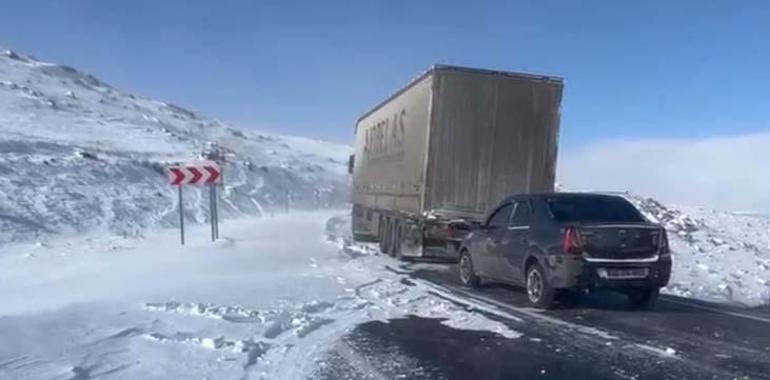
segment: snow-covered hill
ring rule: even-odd
[[[175,190],[167,186],[166,163],[206,158],[223,162],[225,182],[219,214],[225,217],[260,214],[284,208],[288,200],[293,208],[315,207],[318,203],[341,204],[349,198],[345,164],[351,148],[325,142],[238,129],[172,104],[147,99],[118,90],[92,76],[70,67],[48,63],[8,50],[0,49],[0,244],[58,234],[72,234],[101,229],[115,234],[136,235],[151,226],[170,226],[177,223]],[[191,187],[186,190],[186,213],[189,220],[204,222],[207,217],[207,193]],[[317,190],[323,194],[320,203],[314,194]]]
[[[651,220],[662,224],[668,230],[673,260],[672,278],[666,291],[677,295],[723,302],[734,302],[752,305],[763,304],[770,304],[770,219],[760,215],[750,215],[697,208],[665,205],[653,199],[633,195],[623,194],[631,201]]]

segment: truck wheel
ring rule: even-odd
[[[536,307],[546,309],[552,307],[555,296],[555,290],[549,285],[544,269],[537,263],[533,263],[527,271],[526,282],[526,289],[528,300]]]
[[[628,294],[629,299],[631,303],[634,307],[642,309],[649,310],[653,309],[657,301],[659,294],[659,288],[655,287],[652,288],[635,290]]]
[[[458,267],[459,272],[460,280],[463,285],[468,287],[475,288],[480,285],[480,278],[476,275],[475,270],[473,266],[472,259],[470,254],[467,250],[463,250],[460,255]]]
[[[388,235],[387,233],[388,239],[388,255],[392,257],[396,257],[396,246],[397,242],[396,229],[397,222],[393,219],[389,219],[388,226]]]
[[[403,260],[402,251],[403,230],[402,223],[397,218],[394,222],[393,231],[394,231],[393,236],[393,248],[392,248],[394,256],[398,258],[399,260]]]
[[[401,261],[409,261],[412,259],[409,257],[404,255],[404,250],[403,248],[406,237],[407,231],[407,226],[398,219],[395,224],[394,232],[394,255]]]
[[[382,254],[389,254],[388,240],[389,230],[389,220],[386,218],[381,218],[379,226],[379,247]]]

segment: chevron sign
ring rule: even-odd
[[[168,168],[169,172],[170,185],[183,185],[187,184],[194,185],[204,185],[217,184],[221,182],[221,169],[215,162],[206,162],[204,163],[188,164],[176,166],[172,166]]]

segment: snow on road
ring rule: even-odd
[[[385,268],[393,259],[373,255],[376,251],[365,246],[341,249],[340,240],[326,237],[327,222],[334,212],[308,212],[279,215],[271,218],[237,220],[223,223],[223,239],[214,243],[207,242],[207,229],[201,226],[192,228],[188,246],[179,247],[177,231],[168,230],[151,234],[142,240],[93,235],[38,244],[17,244],[0,249],[0,341],[15,343],[0,345],[0,378],[28,379],[145,378],[308,378],[324,364],[325,352],[334,346],[334,342],[354,325],[369,320],[384,320],[409,314],[442,319],[443,323],[453,328],[489,330],[513,339],[520,335],[503,324],[439,298],[423,287]],[[339,231],[347,226],[333,218],[328,228]]]

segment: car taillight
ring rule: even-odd
[[[577,231],[576,227],[570,226],[564,228],[563,245],[563,254],[580,254],[581,249],[581,245],[580,237]]]

